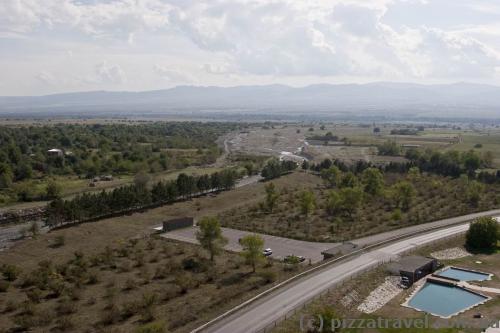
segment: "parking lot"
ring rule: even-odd
[[[320,261],[323,259],[321,252],[334,246],[338,245],[338,243],[321,243],[302,241],[267,235],[263,234],[259,234],[264,240],[264,248],[271,248],[273,252],[272,257],[277,259],[281,259],[288,255],[302,256],[306,258],[306,263],[310,258],[312,263]],[[192,243],[198,243],[195,236],[198,227],[189,227],[161,234],[162,237]],[[255,233],[227,228],[222,228],[224,237],[228,238],[228,243],[225,248],[232,251],[241,251],[242,249],[239,243],[239,239],[247,235]]]

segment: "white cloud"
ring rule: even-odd
[[[121,84],[127,82],[127,77],[125,73],[122,69],[118,64],[109,64],[105,61],[95,66],[95,73],[99,82],[117,84]]]
[[[53,85],[57,82],[57,80],[55,76],[49,71],[44,70],[39,73],[36,76],[37,79],[46,84]]]
[[[195,80],[192,76],[186,73],[181,72],[181,71],[164,66],[156,64],[154,67],[154,72],[161,77],[166,80],[172,83],[179,84],[193,83]]]
[[[478,0],[473,4],[464,0],[441,0],[441,7],[432,1],[414,0],[198,0],[8,0],[0,2],[0,56],[4,64],[39,63],[38,67],[30,65],[32,80],[51,82],[55,88],[64,89],[63,82],[75,82],[70,89],[78,89],[78,81],[86,89],[113,88],[136,89],[141,86],[188,83],[211,84],[290,82],[330,81],[335,83],[338,78],[354,81],[379,80],[431,81],[436,80],[481,80],[487,83],[498,83],[497,69],[500,65],[500,13],[495,0]],[[410,24],[403,20],[397,23],[385,18],[395,8],[415,10]],[[445,18],[452,12],[454,20],[438,25],[430,13]],[[85,79],[58,78],[67,72],[69,77]],[[47,73],[52,73],[58,79],[51,81]],[[474,20],[467,17],[474,10]],[[101,59],[110,60],[96,66]],[[84,67],[88,74],[82,74]]]

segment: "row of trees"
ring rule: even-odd
[[[297,167],[297,163],[293,161],[285,160],[281,161],[276,159],[272,159],[264,166],[261,173],[262,177],[266,180],[277,178],[283,175],[296,169]]]
[[[457,178],[464,174],[473,179],[486,183],[500,183],[500,170],[495,173],[484,171],[477,173],[478,168],[491,166],[492,158],[491,153],[487,152],[481,155],[473,150],[464,152],[452,151],[442,152],[431,150],[420,151],[415,149],[411,149],[406,152],[405,157],[410,161],[406,163],[391,163],[377,168],[383,171],[402,173],[407,173],[411,168],[416,167],[423,172],[427,172],[450,177]],[[358,161],[352,165],[348,165],[339,160],[334,160],[326,159],[321,162],[316,164],[311,164],[307,161],[303,163],[302,169],[309,169],[318,172],[335,166],[341,171],[345,172],[350,171],[356,174],[362,173],[365,169],[374,167],[371,163],[364,161]],[[390,151],[391,149],[388,144],[387,150]]]
[[[186,199],[196,195],[216,191],[227,190],[235,186],[236,182],[240,175],[235,169],[227,169],[210,175],[192,176],[181,173],[176,180],[159,182],[149,188],[147,175],[140,175],[136,176],[134,184],[116,188],[111,191],[103,191],[96,193],[85,193],[68,200],[56,199],[50,202],[47,207],[47,224],[55,226],[68,222],[76,222],[88,220],[154,205],[174,202],[179,199]]]

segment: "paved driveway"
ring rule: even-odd
[[[258,234],[264,239],[264,248],[270,248],[274,251],[272,257],[279,259],[290,254],[304,256],[306,260],[310,259],[313,263],[321,261],[323,259],[321,252],[334,246],[338,245],[338,243],[321,243],[302,241],[262,234]],[[195,234],[198,229],[197,227],[190,227],[164,233],[160,236],[167,238],[197,244]],[[255,233],[227,228],[222,228],[223,234],[228,240],[228,243],[225,248],[232,251],[241,251],[242,249],[238,241],[241,238],[247,235]]]

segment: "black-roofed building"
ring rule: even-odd
[[[410,286],[417,281],[429,274],[432,274],[438,267],[438,263],[437,259],[413,255],[401,258],[400,260],[389,265],[389,270],[393,273],[401,275],[403,281]]]

